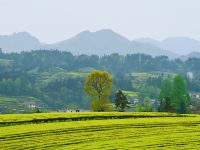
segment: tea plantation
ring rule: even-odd
[[[83,150],[96,149],[105,149],[109,150],[120,149],[174,149],[199,149],[200,145],[200,116],[196,115],[180,115],[168,113],[113,113],[60,113],[26,114],[0,115],[0,149],[3,150],[16,149],[14,150],[25,149],[31,150],[40,149],[48,150],[61,149],[79,149]]]

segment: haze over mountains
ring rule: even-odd
[[[150,38],[145,38],[137,39],[136,41],[144,43],[149,43],[154,45],[162,49],[166,49],[176,53],[179,54],[186,54],[196,51],[200,52],[200,41],[198,41],[194,39],[186,37],[172,37],[168,38],[162,41],[158,41]]]
[[[158,41],[153,39],[147,38],[137,39],[133,41],[129,40],[126,38],[112,31],[112,30],[105,29],[94,32],[86,31],[80,33],[73,37],[69,39],[58,42],[57,43],[49,44],[42,43],[35,37],[26,32],[15,33],[12,35],[6,35],[0,36],[0,48],[5,52],[17,52],[34,50],[45,49],[57,49],[71,52],[74,54],[94,54],[101,55],[115,53],[123,54],[142,53],[149,54],[153,56],[165,55],[171,58],[176,58],[185,55],[184,58],[191,57],[200,57],[200,41],[185,37],[178,37],[168,38],[162,41]],[[195,51],[195,56],[194,54]]]

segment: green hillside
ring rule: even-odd
[[[0,104],[2,111],[6,112],[7,113],[24,113],[33,112],[27,107],[29,107],[29,103],[33,103],[33,104],[42,106],[44,107],[45,105],[42,101],[38,99],[33,97],[23,96],[0,96]]]
[[[16,113],[15,106],[17,106],[17,113],[26,112],[28,111],[21,107],[25,101],[31,102],[36,100],[41,103],[36,103],[38,108],[48,107],[52,111],[57,111],[64,110],[70,105],[78,109],[89,110],[90,108],[89,98],[84,91],[84,82],[87,74],[94,70],[99,70],[106,71],[112,78],[112,87],[109,99],[113,104],[115,99],[115,95],[118,90],[123,90],[130,100],[137,98],[140,103],[142,103],[145,97],[155,100],[159,104],[158,98],[162,84],[163,79],[166,78],[173,80],[174,75],[180,74],[184,79],[189,93],[199,93],[200,89],[200,80],[199,65],[200,59],[190,59],[186,61],[177,60],[175,61],[171,60],[164,56],[154,57],[143,54],[126,54],[128,55],[113,54],[101,56],[93,55],[74,55],[68,52],[56,50],[36,50],[34,51],[15,53],[8,53],[0,52],[0,94],[2,97],[0,100],[0,113]],[[32,97],[33,101],[29,99],[25,97]],[[188,78],[188,72],[192,79]],[[154,110],[158,110],[156,105]]]

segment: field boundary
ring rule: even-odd
[[[108,116],[104,115],[100,116],[101,115],[84,116],[78,116],[64,117],[46,118],[34,118],[30,120],[9,121],[1,122],[0,123],[0,127],[5,126],[17,125],[26,124],[33,124],[46,123],[59,122],[76,121],[96,120],[100,120],[115,119],[127,119],[131,118],[135,119],[140,118],[150,118],[167,117],[194,117],[196,116],[191,116],[180,114],[170,114],[168,115],[164,115],[166,116],[160,115],[106,115]]]

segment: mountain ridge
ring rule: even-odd
[[[133,40],[132,41],[121,35],[109,29],[104,29],[93,32],[87,30],[83,31],[72,37],[68,39],[57,42],[52,44],[48,44],[42,43],[34,36],[33,36],[27,32],[23,32],[15,33],[11,35],[0,35],[0,47],[3,51],[8,52],[17,52],[34,50],[45,49],[58,49],[64,51],[68,51],[74,54],[90,54],[88,55],[94,54],[101,55],[114,53],[125,54],[139,53],[143,53],[155,56],[165,55],[171,58],[177,58],[180,56],[188,54],[194,51],[200,52],[200,41],[185,37],[171,37],[166,39],[162,41],[155,40],[151,38],[144,38]],[[188,49],[191,48],[191,50]]]

